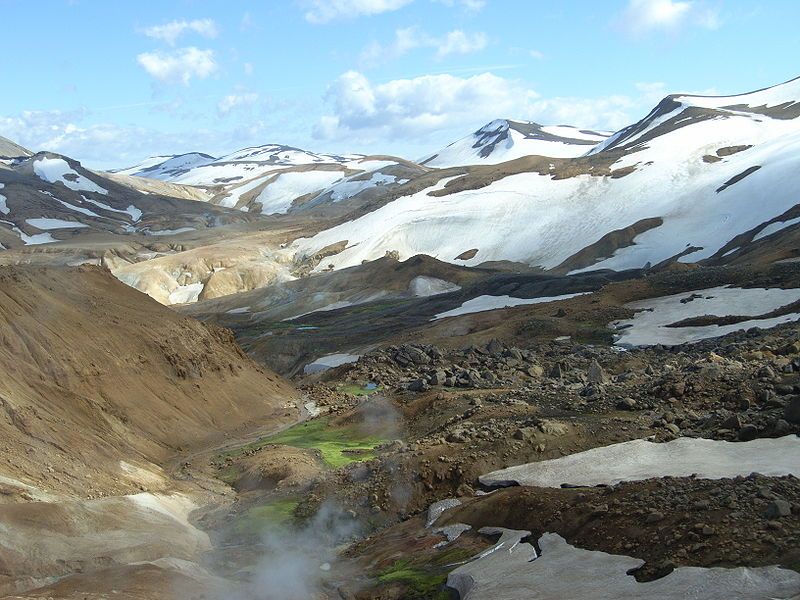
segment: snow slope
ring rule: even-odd
[[[203,186],[223,185],[235,182],[240,183],[291,167],[320,164],[346,164],[351,161],[359,159],[362,155],[342,155],[318,154],[283,145],[270,144],[262,146],[246,148],[218,158],[201,153],[192,153],[174,156],[160,157],[152,157],[135,166],[116,171],[118,173],[151,178],[188,185]]]
[[[431,320],[436,320],[451,317],[518,306],[552,302],[567,299],[586,294],[592,292],[581,292],[548,297],[528,298],[517,298],[506,295],[500,296],[484,295],[476,297],[466,301],[459,307],[435,315]]]
[[[668,476],[677,477],[695,476],[706,479],[717,479],[748,475],[754,472],[769,476],[800,475],[800,439],[795,434],[775,439],[759,439],[747,442],[732,442],[694,438],[679,438],[666,443],[655,443],[644,440],[635,440],[597,448],[559,458],[516,466],[492,472],[479,477],[481,483],[488,486],[503,486],[513,482],[519,485],[545,487],[560,487],[564,484],[579,486],[612,485],[624,481],[635,481]]]
[[[794,98],[800,98],[800,79],[763,92],[725,99],[671,96],[639,123],[616,134],[584,157],[557,159],[528,171],[498,170],[493,177],[482,172],[466,175],[452,193],[429,194],[442,188],[443,182],[414,194],[403,196],[359,218],[295,243],[299,255],[310,255],[331,244],[347,239],[347,249],[324,261],[339,269],[382,257],[388,250],[398,250],[401,260],[422,253],[457,264],[476,265],[486,261],[511,260],[552,270],[613,232],[645,222],[652,223],[626,244],[600,254],[574,271],[607,268],[619,270],[655,264],[671,258],[690,263],[713,256],[740,234],[756,235],[799,201],[795,191],[800,185],[800,113]],[[470,249],[478,249],[469,259],[456,259]]]
[[[800,300],[800,289],[758,288],[733,288],[722,286],[629,303],[625,306],[637,311],[633,318],[616,322],[611,325],[620,332],[616,341],[617,345],[653,345],[657,344],[672,345],[695,342],[703,339],[722,336],[735,331],[756,327],[767,328],[783,323],[800,319],[800,313],[792,313],[770,318],[752,319],[726,325],[710,325],[683,327],[668,327],[687,318],[708,316],[756,316],[765,314]]]
[[[44,181],[50,183],[61,183],[70,189],[77,191],[82,191],[98,193],[103,195],[107,195],[108,191],[74,170],[69,165],[65,160],[58,158],[52,158],[44,157],[34,161],[33,165],[34,173]]]
[[[193,152],[185,154],[149,157],[140,163],[131,167],[110,171],[119,174],[143,177],[165,181],[171,181],[195,168],[209,163],[215,160],[212,156],[206,154]]]
[[[639,582],[630,574],[645,563],[642,559],[578,548],[568,544],[559,534],[545,533],[538,539],[539,557],[532,543],[522,542],[531,532],[499,528],[482,528],[480,533],[501,536],[497,543],[474,559],[454,569],[448,576],[447,585],[458,590],[461,600],[561,600],[565,599],[622,600],[780,600],[795,598],[800,584],[800,573],[776,566],[724,568],[678,567],[665,576],[652,581]]]
[[[552,157],[576,157],[584,154],[594,146],[606,139],[608,133],[583,130],[568,126],[543,126],[538,123],[500,119],[489,123],[472,134],[453,143],[431,156],[421,160],[420,164],[427,166],[440,168],[476,164],[496,164],[529,155],[536,155]]]

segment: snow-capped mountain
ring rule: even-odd
[[[284,145],[269,144],[262,146],[245,148],[218,158],[202,153],[150,157],[136,166],[113,171],[117,173],[140,176],[189,185],[202,186],[223,186],[240,183],[270,173],[287,168],[310,165],[339,165],[362,158],[362,155],[350,155],[344,156],[314,153]]]
[[[114,173],[167,181],[172,181],[195,168],[213,162],[215,158],[206,154],[194,152],[178,155],[156,156],[146,159],[140,163],[131,167],[110,171]]]
[[[209,189],[210,203],[260,214],[281,214],[290,211],[295,200],[308,196],[314,201],[306,206],[316,206],[327,201],[335,202],[352,197],[372,187],[407,181],[410,174],[404,169],[409,168],[416,174],[418,170],[413,163],[389,157],[368,157],[364,155],[337,155],[311,152],[284,145],[270,144],[262,146],[245,148],[219,158],[197,153],[174,156],[153,157],[133,167],[115,171],[113,173],[132,175],[201,188]]]
[[[554,157],[574,157],[582,155],[607,138],[610,133],[579,129],[566,125],[552,126],[544,126],[534,122],[499,119],[489,123],[473,133],[453,143],[434,154],[420,161],[422,165],[441,168],[480,164],[496,164],[531,155]]]
[[[523,164],[511,164],[494,170],[442,171],[440,180],[415,193],[399,197],[368,214],[295,243],[299,256],[309,256],[346,239],[346,249],[325,259],[323,266],[349,267],[396,250],[402,259],[422,252],[445,261],[474,266],[486,261],[511,260],[543,268],[570,271],[602,268],[625,269],[671,260],[693,262],[713,257],[732,257],[752,244],[800,221],[800,78],[766,90],[730,97],[669,96],[643,119],[613,135],[585,155],[572,158],[533,157]]]
[[[55,243],[84,233],[99,232],[114,234],[169,235],[248,219],[244,215],[199,202],[176,198],[162,192],[140,192],[114,176],[107,177],[84,168],[80,163],[67,157],[51,153],[39,153],[29,157],[20,157],[9,163],[0,163],[0,249]]]

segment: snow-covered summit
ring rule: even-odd
[[[332,164],[343,163],[361,158],[363,155],[344,155],[322,154],[312,152],[285,145],[273,144],[245,148],[220,158],[217,162],[254,162],[285,165],[289,166],[313,164]]]
[[[402,259],[422,253],[457,264],[475,265],[496,261],[513,261],[548,270],[571,272],[599,269],[623,270],[676,261],[687,263],[736,257],[774,236],[794,233],[799,213],[797,191],[800,181],[800,79],[764,90],[728,97],[669,95],[642,119],[595,146],[578,144],[576,156],[509,164],[499,169],[469,168],[458,174],[445,173],[438,182],[428,173],[428,188],[415,187],[367,214],[295,243],[300,256],[308,256],[347,240],[344,250],[325,259],[325,267],[344,268],[384,256],[387,251],[397,252]],[[529,124],[526,132],[511,122],[496,121],[435,156],[445,164],[499,163],[520,155],[518,145],[565,144],[545,137],[566,132]]]
[[[172,181],[195,168],[213,162],[216,158],[203,153],[194,152],[177,155],[153,156],[131,167],[110,171],[117,174],[143,177],[165,181]]]
[[[535,122],[498,119],[485,125],[473,133],[453,143],[436,153],[419,162],[426,166],[442,168],[476,164],[496,164],[529,155],[535,155],[564,158],[583,155],[591,148],[607,138],[609,133],[581,129],[567,125],[545,126]]]
[[[787,82],[745,94],[722,96],[710,96],[679,94],[673,94],[666,97],[643,119],[621,130],[590,150],[589,154],[596,154],[603,151],[614,149],[627,151],[643,145],[648,141],[693,124],[712,119],[720,119],[743,118],[759,122],[765,118],[786,121],[791,120],[800,116],[800,77]]]

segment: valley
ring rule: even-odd
[[[737,96],[667,95],[642,119],[616,132],[499,119],[416,162],[388,155],[318,153],[276,144],[245,148],[217,158],[202,151],[150,158],[132,167],[100,172],[54,152],[33,152],[0,137],[0,599],[178,600],[685,598],[793,599],[800,594],[800,156],[800,79]]]

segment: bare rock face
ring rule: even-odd
[[[588,383],[593,384],[602,384],[606,382],[607,378],[603,369],[597,361],[593,360],[589,367],[587,374],[587,379]]]
[[[796,424],[800,424],[800,397],[793,397],[786,406],[784,413],[784,417],[786,421]]]

